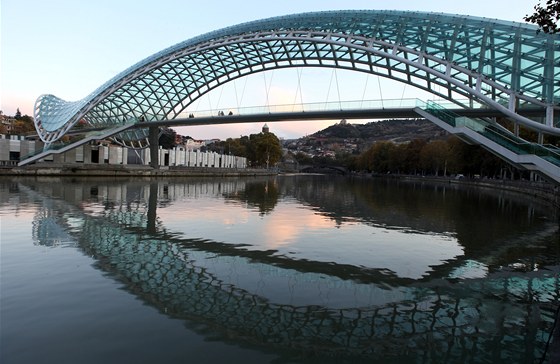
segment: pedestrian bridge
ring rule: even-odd
[[[304,104],[300,104],[296,109],[293,105],[276,105],[261,107],[235,108],[226,108],[227,113],[217,113],[213,110],[201,111],[171,120],[155,120],[148,123],[135,119],[108,127],[95,128],[87,133],[79,141],[67,144],[58,144],[56,148],[47,149],[25,159],[19,165],[25,165],[55,153],[61,153],[90,141],[104,139],[115,135],[124,143],[133,148],[143,148],[149,134],[146,127],[225,124],[298,120],[302,122],[312,120],[345,119],[408,118],[426,118],[447,131],[458,136],[469,144],[478,144],[520,168],[538,172],[560,184],[560,149],[555,146],[529,142],[522,139],[489,119],[498,115],[498,111],[487,108],[472,109],[444,108],[441,103],[425,102],[417,99],[389,101],[385,100]],[[526,109],[523,114],[534,116],[546,112],[541,109]]]
[[[450,113],[439,105],[412,108],[415,114],[426,118],[472,142],[477,142],[512,162],[540,171],[555,180],[560,181],[555,149],[527,142],[518,137],[519,127],[538,132],[540,143],[546,134],[560,136],[558,125],[560,118],[560,35],[544,34],[533,25],[460,15],[399,11],[353,11],[349,10],[298,14],[255,21],[233,26],[198,36],[163,50],[137,63],[108,81],[82,100],[69,102],[52,95],[42,95],[36,101],[34,113],[37,132],[47,147],[75,128],[78,123],[109,130],[104,136],[114,135],[115,141],[127,146],[146,145],[148,133],[136,126],[142,122],[142,126],[219,124],[244,121],[239,114],[206,119],[184,117],[193,103],[209,92],[227,83],[256,73],[285,68],[318,67],[349,70],[383,77],[409,85],[455,105]],[[334,119],[354,108],[305,113],[293,105],[290,113],[263,113],[279,120],[308,120],[312,118]],[[489,114],[460,121],[461,110],[486,110]],[[508,119],[514,124],[513,133],[500,127],[493,121],[492,115]],[[360,107],[377,116],[386,107]]]

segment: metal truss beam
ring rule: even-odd
[[[116,124],[136,120],[152,121],[177,118],[192,103],[210,91],[230,81],[268,70],[298,67],[327,67],[363,72],[399,81],[429,92],[441,98],[457,103],[459,107],[469,108],[474,104],[482,104],[498,111],[518,123],[542,133],[560,135],[559,121],[560,80],[560,36],[540,33],[531,25],[455,15],[396,11],[335,11],[299,14],[262,20],[230,27],[193,38],[157,53],[126,70],[78,102],[67,102],[52,95],[41,95],[35,103],[35,120],[39,136],[46,144],[56,141],[82,119],[92,126]],[[533,107],[548,109],[546,118],[532,119],[522,115],[520,110]],[[128,142],[146,139],[143,135],[127,135]],[[126,140],[120,139],[125,146]]]

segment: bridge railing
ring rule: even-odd
[[[335,111],[361,110],[372,109],[378,110],[391,109],[400,109],[420,107],[426,103],[418,98],[410,98],[408,99],[370,100],[342,101],[309,103],[287,104],[256,106],[224,108],[219,108],[208,110],[188,110],[178,115],[177,118],[200,117],[218,117],[232,115],[241,115],[270,114],[300,112]]]
[[[462,117],[452,112],[436,102],[429,101],[424,105],[423,109],[441,120],[454,127],[466,127],[474,131],[505,148],[519,155],[536,155],[560,167],[560,148],[553,146],[544,145],[527,141],[515,135],[506,129],[496,124],[477,118]]]

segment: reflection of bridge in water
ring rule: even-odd
[[[469,279],[459,282],[436,278],[419,281],[400,279],[390,273],[320,262],[298,262],[266,252],[249,250],[219,242],[184,238],[165,228],[155,215],[154,194],[160,195],[158,208],[162,208],[183,196],[240,196],[250,183],[238,180],[204,183],[187,182],[163,184],[85,182],[66,189],[58,184],[20,185],[32,198],[42,200],[44,209],[37,214],[34,238],[40,243],[54,240],[53,233],[58,234],[61,240],[75,239],[81,248],[96,259],[99,268],[110,273],[125,284],[128,290],[172,317],[181,318],[202,332],[217,330],[223,338],[241,342],[296,350],[311,354],[360,359],[415,358],[417,362],[532,362],[541,357],[554,317],[552,306],[560,297],[557,266],[523,274],[505,271],[491,272],[485,279]],[[279,281],[288,283],[288,297],[274,295],[273,284]],[[298,295],[308,290],[320,296],[315,303],[300,302]],[[348,299],[343,302],[330,302],[329,291],[348,292]],[[253,276],[255,286],[243,282]]]

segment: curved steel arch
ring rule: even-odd
[[[337,11],[308,13],[270,18],[229,27],[196,37],[156,53],[121,73],[80,101],[67,102],[52,95],[42,95],[36,100],[34,113],[37,131],[44,142],[50,143],[57,140],[82,118],[94,126],[119,124],[127,121],[173,119],[190,104],[209,91],[231,80],[267,70],[291,67],[333,67],[369,73],[401,81],[455,102],[465,98],[497,109],[516,121],[541,132],[560,135],[560,129],[553,123],[560,107],[560,36],[545,34],[532,25],[473,17],[434,13],[368,10],[364,11]],[[547,108],[547,118],[540,123],[515,113],[517,109],[534,106]]]

